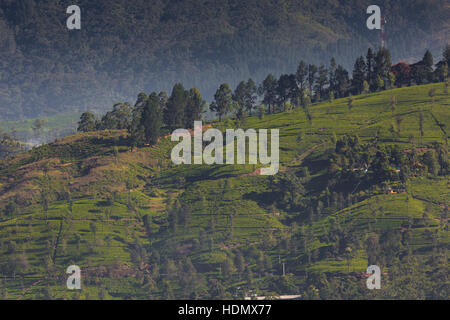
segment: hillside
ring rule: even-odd
[[[280,130],[280,172],[273,177],[256,175],[258,165],[172,165],[169,152],[174,145],[167,136],[154,146],[131,148],[127,131],[116,130],[80,133],[31,150],[0,163],[0,203],[3,209],[0,224],[0,298],[19,299],[51,298],[56,299],[98,298],[107,299],[239,298],[251,294],[267,295],[300,294],[305,298],[345,299],[370,298],[448,299],[449,250],[448,207],[450,198],[447,145],[450,122],[450,99],[442,83],[402,88],[355,96],[352,109],[348,109],[348,98],[314,104],[310,109],[312,121],[308,121],[302,108],[247,119],[244,128]],[[375,292],[365,289],[364,272],[370,263],[383,266],[383,289]],[[66,268],[73,264],[81,266],[83,288],[80,293],[66,290]],[[210,123],[217,128],[234,128],[234,120]],[[394,108],[390,103],[393,96],[397,99]],[[435,93],[432,99],[428,96],[432,88]]]
[[[27,0],[1,0],[0,8],[0,120],[18,120],[49,116],[59,112],[70,113],[96,109],[101,111],[117,101],[129,101],[139,91],[169,90],[175,82],[181,82],[190,87],[197,87],[209,100],[220,83],[227,82],[234,87],[240,80],[252,77],[259,83],[269,72],[277,75],[297,67],[298,61],[303,60],[316,64],[328,64],[331,57],[339,58],[337,62],[348,69],[352,67],[356,58],[366,53],[368,47],[379,48],[380,32],[366,29],[366,8],[373,3],[368,0],[338,1],[334,0],[311,1],[305,0],[245,0],[172,1],[118,0],[76,1],[82,10],[82,27],[80,31],[68,31],[66,27],[66,9],[73,1]],[[420,0],[396,1],[384,0],[377,2],[388,21],[386,38],[393,60],[410,62],[421,58],[427,48],[437,57],[448,40],[449,29],[448,18],[450,9],[445,0]]]

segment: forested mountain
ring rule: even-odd
[[[301,59],[317,64],[327,63],[332,56],[347,69],[351,68],[356,58],[365,54],[368,46],[378,47],[380,31],[370,31],[365,27],[366,9],[371,1],[345,1],[329,0],[313,1],[227,0],[191,1],[135,0],[95,1],[81,0],[76,3],[82,8],[82,28],[78,31],[69,31],[66,27],[66,9],[73,1],[27,0],[0,0],[0,118],[4,120],[43,116],[65,111],[103,110],[117,101],[132,101],[136,92],[169,91],[175,82],[182,82],[185,86],[198,88],[209,102],[220,83],[227,82],[234,88],[238,81],[251,77],[259,83],[269,73],[276,75],[295,69]],[[448,22],[449,10],[448,1],[436,0],[392,1],[384,0],[378,2],[386,19],[387,43],[394,61],[420,59],[427,48],[437,56],[448,40],[449,26]]]

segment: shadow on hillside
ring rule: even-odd
[[[258,193],[254,191],[247,193],[242,196],[243,200],[251,200],[257,202],[259,206],[268,206],[273,204],[276,200],[281,198],[282,194],[279,192],[266,192]]]

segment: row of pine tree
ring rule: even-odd
[[[443,53],[443,58],[435,66],[431,53],[427,50],[423,59],[411,65],[402,62],[392,66],[390,51],[382,47],[376,52],[369,48],[366,57],[361,56],[356,60],[352,75],[332,58],[328,68],[322,64],[318,67],[301,61],[295,73],[280,75],[278,79],[270,73],[258,87],[252,78],[245,81],[241,81],[233,91],[227,83],[221,84],[214,95],[214,100],[209,105],[209,110],[217,115],[219,120],[231,114],[239,124],[257,110],[261,118],[266,113],[282,112],[300,106],[307,110],[311,103],[365,93],[374,92],[409,85],[443,81],[448,81],[448,66],[450,62],[450,47],[448,44]],[[176,83],[170,96],[165,92],[146,94],[140,92],[134,107],[127,103],[118,103],[98,121],[91,112],[83,113],[79,123],[78,131],[83,132],[108,129],[128,129],[133,139],[133,145],[155,144],[164,131],[170,132],[177,128],[192,128],[194,121],[202,118],[203,113],[207,111],[208,105],[197,88],[185,89],[181,83]]]

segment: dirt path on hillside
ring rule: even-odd
[[[44,281],[44,279],[40,280],[39,280],[33,283],[31,286],[24,290],[23,294],[19,297],[18,296],[17,300],[22,300],[27,293],[32,290],[33,287]]]
[[[53,249],[52,260],[54,264],[55,262],[56,256],[58,247],[60,240],[63,228],[63,224],[64,220],[62,219],[60,222],[59,232],[58,233]]]
[[[297,166],[301,165],[303,160],[313,153],[316,149],[326,144],[326,141],[324,141],[320,143],[315,145],[309,149],[304,152],[300,155],[296,157],[290,162],[286,165],[289,166]],[[282,170],[279,171],[286,171],[286,169]]]
[[[287,164],[287,166],[297,166],[301,165],[302,161],[311,154],[314,150],[323,145],[326,144],[326,141],[323,142],[315,145],[309,149],[304,152],[300,155],[296,157],[292,161]],[[238,177],[241,177],[256,176],[261,175],[261,168],[259,168],[254,171],[250,173],[243,174]],[[278,171],[283,172],[284,172],[288,169],[284,168],[283,168]]]

